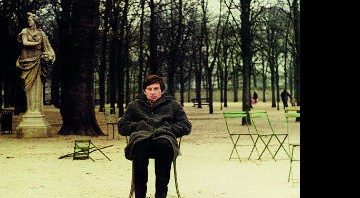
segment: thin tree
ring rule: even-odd
[[[120,38],[119,42],[120,46],[120,63],[118,69],[118,84],[117,82],[118,88],[118,108],[119,110],[118,115],[121,116],[125,113],[123,107],[125,96],[124,92],[125,92],[124,88],[128,89],[128,86],[125,86],[125,82],[127,82],[128,82],[129,78],[129,57],[130,35],[130,31],[128,23],[128,12],[129,2],[130,1],[126,0],[124,2],[124,6],[122,12],[122,16],[120,28]],[[127,81],[126,81],[125,80],[125,76],[126,76]],[[125,75],[125,71],[126,71],[126,75]]]
[[[107,59],[108,49],[108,34],[110,26],[109,25],[109,20],[112,2],[112,0],[106,0],[105,3],[105,8],[103,20],[103,30],[101,52],[101,58],[99,70],[99,93],[100,105],[99,110],[100,112],[104,111],[105,103],[105,79],[106,69],[108,61]]]
[[[295,97],[298,101],[298,105],[300,105],[300,58],[300,14],[299,7],[300,5],[299,0],[293,0],[292,4],[293,16],[293,21],[295,38],[294,39],[295,43],[294,60],[294,81],[295,81],[294,85],[295,91],[294,95]]]
[[[150,54],[149,69],[149,73],[151,74],[155,74],[159,75],[160,70],[160,66],[158,65],[157,58],[158,58],[157,51],[158,43],[157,38],[156,19],[156,7],[155,0],[151,0],[149,1],[150,15],[150,24],[149,43]]]
[[[141,85],[143,80],[142,80],[144,64],[144,19],[145,11],[144,13],[145,5],[145,0],[140,0],[141,13],[140,14],[140,20],[139,39],[139,60],[138,58],[139,70],[137,80],[137,84],[139,85],[137,90],[140,93],[142,90],[142,86],[139,86]]]
[[[243,68],[242,72],[243,80],[243,87],[242,94],[243,92],[242,101],[243,101],[242,106],[242,110],[247,112],[248,113],[250,109],[250,98],[251,96],[249,95],[250,91],[250,82],[251,78],[250,73],[250,68],[252,64],[252,57],[251,44],[253,40],[252,34],[251,32],[250,11],[251,11],[250,6],[251,0],[240,0],[241,14],[240,16],[241,20],[241,27],[240,31],[241,41],[241,55],[243,62]],[[245,118],[242,121],[243,126],[246,123]],[[249,122],[247,123],[250,123],[250,117],[248,116],[247,118]]]

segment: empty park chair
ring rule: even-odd
[[[288,157],[290,155],[289,154],[287,150],[284,146],[285,141],[288,136],[288,132],[281,132],[283,133],[276,132],[273,128],[267,112],[265,111],[254,111],[250,112],[250,117],[255,130],[259,136],[260,142],[264,143],[263,144],[263,148],[260,154],[258,159],[261,159],[266,150],[270,154],[271,158],[275,160],[276,161],[275,157],[281,149],[285,152]],[[271,148],[269,147],[275,147],[275,150]]]
[[[92,159],[90,160],[95,161],[94,159],[90,157],[90,153],[95,152],[93,151],[98,151],[104,155],[110,162],[112,160],[101,150],[112,146],[114,145],[105,146],[100,148],[98,148],[91,140],[87,139],[89,140],[75,140],[74,143],[74,149],[72,153],[70,153],[60,156],[59,159],[65,158],[68,157],[73,157],[73,160],[81,160]]]
[[[107,130],[107,139],[109,136],[109,127],[111,127],[112,131],[112,137],[114,138],[117,124],[117,120],[116,115],[113,110],[113,108],[109,107],[105,107],[104,110],[104,114],[106,122]],[[118,135],[118,140],[119,138],[119,133]]]
[[[225,121],[227,132],[231,140],[232,144],[232,149],[229,158],[229,160],[233,159],[237,159],[241,162],[241,158],[239,153],[240,151],[240,147],[250,147],[251,149],[248,156],[249,160],[254,150],[255,149],[259,156],[259,154],[258,150],[256,146],[256,145],[259,138],[258,134],[249,130],[249,124],[247,123],[247,119],[245,119],[246,123],[246,127],[242,126],[242,119],[247,117],[247,115],[245,111],[224,111],[223,114]],[[235,158],[232,156],[236,154]]]
[[[4,134],[12,134],[12,126],[13,114],[14,110],[10,108],[5,108],[1,110],[1,133]]]
[[[90,156],[90,146],[91,140],[75,140],[74,143],[74,149],[73,156],[73,160],[78,160],[89,159],[89,158],[94,161]]]

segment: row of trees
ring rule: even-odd
[[[5,42],[4,47],[6,51],[0,55],[2,62],[0,81],[0,90],[4,96],[0,101],[5,107],[14,106],[18,113],[26,111],[26,102],[19,75],[14,64],[21,48],[16,41],[17,33],[27,25],[26,12],[30,11],[40,16],[43,20],[43,28],[48,35],[57,56],[57,60],[51,70],[48,82],[51,82],[51,103],[60,109],[63,125],[58,134],[104,135],[96,122],[94,100],[95,96],[94,79],[98,77],[100,112],[104,109],[105,103],[109,103],[120,117],[124,112],[123,106],[126,106],[141,89],[141,82],[146,74],[158,74],[166,78],[168,94],[180,93],[180,102],[190,101],[189,95],[185,99],[185,93],[195,86],[196,98],[208,97],[210,101],[209,113],[213,113],[213,90],[215,85],[220,91],[220,100],[227,107],[227,92],[231,88],[234,94],[234,101],[238,101],[238,88],[242,87],[243,110],[249,111],[251,107],[251,92],[253,88],[262,87],[262,99],[266,101],[265,91],[270,83],[273,107],[279,108],[279,90],[281,86],[289,89],[298,100],[300,99],[300,65],[299,4],[298,0],[261,1],[253,0],[219,0],[219,6],[215,12],[209,12],[208,0],[53,0],[25,1],[0,0],[0,33]],[[205,88],[206,96],[200,95]],[[258,81],[262,82],[260,87]]]

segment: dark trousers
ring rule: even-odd
[[[288,103],[287,100],[282,100],[284,108],[287,107],[288,107]]]
[[[156,190],[155,194],[155,198],[166,198],[168,189],[168,184],[170,179],[170,175],[171,165],[173,158],[173,152],[172,147],[170,143],[167,139],[162,138],[154,140],[146,140],[135,145],[133,152],[134,156],[133,162],[134,174],[135,194],[135,198],[146,198],[148,175],[148,170],[149,158],[154,158],[155,162],[155,171],[156,181],[155,186]]]

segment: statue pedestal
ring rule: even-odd
[[[16,129],[16,134],[17,138],[42,138],[51,137],[53,136],[51,132],[49,130],[49,124],[45,121],[44,116],[40,112],[34,113],[35,112],[30,113],[28,112],[23,115],[22,120]]]

